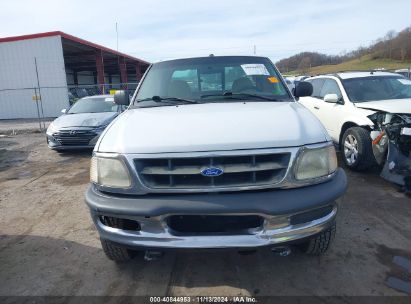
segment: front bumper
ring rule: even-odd
[[[53,150],[76,150],[89,149],[93,149],[100,135],[100,134],[91,139],[87,144],[75,145],[65,145],[61,143],[57,140],[51,135],[50,134],[46,134],[46,138],[47,142],[49,148]]]
[[[250,248],[273,245],[299,240],[318,233],[328,228],[335,220],[338,206],[336,202],[346,191],[347,183],[346,176],[343,170],[339,169],[331,180],[325,183],[301,188],[214,194],[157,195],[133,196],[123,196],[101,193],[91,185],[87,191],[85,199],[90,209],[93,220],[102,238],[129,247],[164,248]],[[251,229],[246,233],[231,235],[183,235],[176,233],[168,227],[166,218],[171,215],[258,215],[264,218],[264,223],[260,229]],[[100,216],[110,216],[138,221],[141,227],[139,231],[124,230],[107,226],[101,222]],[[304,223],[291,224],[289,220],[293,216],[321,208],[332,205],[329,213]]]

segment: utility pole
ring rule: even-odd
[[[116,45],[117,53],[119,49],[118,46],[118,24],[117,21],[115,25],[116,29]]]
[[[254,52],[253,50],[255,56],[256,54],[256,45],[254,45]]]

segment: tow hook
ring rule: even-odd
[[[161,251],[157,251],[147,250],[146,252],[145,250],[144,260],[147,261],[152,261],[157,260],[162,257],[164,253]]]
[[[287,246],[279,246],[271,248],[272,253],[278,256],[285,257],[290,255],[291,253],[291,248]]]

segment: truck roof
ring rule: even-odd
[[[196,60],[200,59],[217,58],[262,58],[266,59],[268,58],[264,56],[246,55],[220,55],[218,56],[216,55],[211,54],[207,56],[200,56],[186,57],[172,58],[168,58],[163,60],[159,60],[153,63],[159,63],[172,61],[183,60]]]

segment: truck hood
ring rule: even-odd
[[[87,113],[69,114],[65,114],[59,117],[52,122],[56,128],[79,127],[94,127],[103,126],[108,124],[119,114],[116,112],[103,112],[99,113]]]
[[[213,103],[145,108],[129,109],[120,116],[105,130],[96,146],[96,151],[102,152],[125,153],[159,153],[212,151],[282,147],[289,147],[322,142],[331,140],[321,124],[306,108],[295,102],[231,102],[229,103]]]
[[[411,99],[392,99],[392,100],[370,101],[369,102],[355,103],[355,107],[366,109],[391,113],[404,114],[411,114]]]

